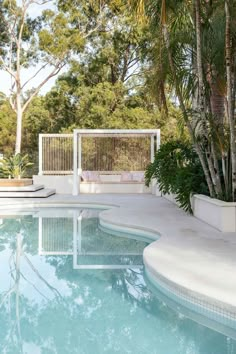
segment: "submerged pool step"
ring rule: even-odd
[[[34,191],[23,191],[25,190],[17,191],[0,191],[0,198],[46,198],[56,193],[56,190],[54,189],[43,189],[45,188]]]

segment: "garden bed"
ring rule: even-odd
[[[24,178],[22,179],[0,179],[0,187],[19,187],[31,185],[33,184],[33,180],[31,179]]]

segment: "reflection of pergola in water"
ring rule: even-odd
[[[38,251],[40,256],[73,256],[73,269],[115,269],[138,268],[142,267],[142,264],[88,264],[78,263],[85,257],[89,257],[93,258],[100,257],[141,257],[143,252],[139,252],[103,251],[86,251],[83,245],[82,224],[82,220],[91,217],[92,210],[70,210],[71,214],[65,215],[65,210],[57,209],[57,215],[50,215],[50,210],[42,210],[35,216],[39,218],[38,227]]]

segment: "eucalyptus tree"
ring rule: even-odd
[[[14,151],[15,138],[14,137],[16,128],[16,124],[15,115],[10,106],[9,101],[6,96],[3,96],[0,100],[0,153],[4,154],[5,155],[12,155]]]
[[[4,0],[2,5],[3,9],[5,29],[5,35],[8,40],[4,42],[3,52],[0,56],[0,68],[9,74],[11,79],[10,96],[9,100],[12,108],[16,114],[17,120],[15,153],[21,152],[22,128],[22,121],[23,115],[32,100],[39,92],[42,87],[53,77],[57,75],[66,64],[70,58],[72,52],[78,52],[83,50],[87,38],[91,33],[97,29],[99,25],[96,21],[92,23],[88,18],[85,9],[87,9],[86,2],[81,2],[78,11],[82,12],[76,27],[72,28],[68,17],[68,13],[62,11],[53,4],[52,0],[23,0],[19,2],[15,0]],[[28,78],[23,80],[22,71],[29,70]],[[37,83],[35,87],[29,91],[29,86],[37,78]],[[32,13],[37,13],[37,16],[31,16]],[[100,20],[99,15],[95,18]],[[34,72],[32,74],[32,68],[34,68]],[[47,4],[48,8],[44,9]]]
[[[145,55],[149,45],[147,27],[137,23],[128,11],[124,9],[124,1],[112,1],[107,4],[103,22],[99,30],[93,33],[88,40],[83,52],[73,56],[68,72],[60,76],[55,85],[45,98],[46,105],[49,111],[55,118],[53,129],[57,131],[71,129],[75,126],[90,128],[118,128],[122,127],[132,128],[136,126],[143,127],[154,127],[159,115],[157,109],[149,101],[148,95],[144,87],[146,64]],[[65,2],[62,9],[76,14],[77,3],[73,2]]]

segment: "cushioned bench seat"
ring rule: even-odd
[[[82,171],[81,177],[83,181],[90,182],[119,182],[117,183],[124,182],[144,182],[144,171],[135,171],[129,172],[125,171],[121,172],[115,171],[105,171],[107,172],[101,171]]]
[[[151,188],[144,186],[146,185],[142,182],[133,181],[121,182],[104,182],[82,181],[80,184],[80,192],[83,193],[132,193],[151,193]]]
[[[82,184],[88,183],[93,184],[93,183],[100,184],[144,184],[144,182],[134,181],[81,181]]]
[[[133,180],[125,181],[121,181],[122,172],[112,172],[112,173],[105,171],[99,172],[99,181],[89,180],[91,181],[80,181],[80,192],[83,193],[133,193],[151,193],[152,188],[145,187],[144,181],[137,181]],[[34,184],[44,184],[48,188],[56,188],[56,193],[68,194],[72,194],[73,190],[73,174],[69,175],[62,176],[46,175],[38,175],[34,176]],[[139,173],[135,171],[134,174]],[[125,175],[122,176],[125,177]]]

